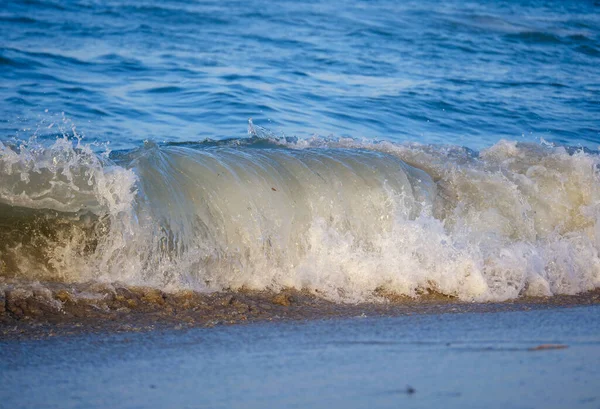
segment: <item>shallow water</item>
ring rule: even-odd
[[[393,318],[360,318],[287,324],[261,324],[138,334],[109,335],[105,334],[30,341],[0,342],[0,401],[3,406],[14,408],[40,407],[55,408],[213,407],[218,408],[308,407],[321,408],[407,407],[490,408],[520,407],[529,408],[597,408],[600,401],[600,316],[598,306],[529,311],[406,316]],[[568,345],[566,349],[530,351],[532,347],[548,343]],[[406,393],[408,385],[416,391],[412,394]]]
[[[468,300],[504,300],[525,295],[573,294],[600,286],[600,157],[597,150],[600,140],[600,15],[597,3],[520,1],[486,2],[343,2],[213,2],[145,1],[126,6],[113,1],[10,0],[0,12],[0,278],[68,282],[99,281],[205,291],[242,288],[278,290],[289,287],[309,289],[335,301],[369,301],[377,291],[411,295],[430,290]]]

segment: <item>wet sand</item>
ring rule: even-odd
[[[160,329],[164,330],[277,321],[277,322],[357,317],[391,317],[428,314],[477,313],[550,309],[600,304],[600,289],[579,295],[527,298],[495,303],[469,303],[438,294],[423,294],[415,298],[382,293],[378,303],[342,304],[328,301],[311,292],[288,289],[277,293],[250,291],[228,291],[208,294],[189,291],[166,293],[157,289],[93,283],[77,284],[4,282],[0,288],[0,338],[5,339],[34,339],[90,333],[144,332]]]
[[[255,323],[251,325],[219,325],[212,328],[168,329],[136,333],[92,332],[33,340],[0,340],[0,407],[15,408],[91,409],[96,408],[245,408],[283,407],[336,409],[369,408],[557,408],[598,408],[600,401],[600,305],[564,308],[538,302],[528,310],[526,304],[515,304],[516,311],[412,314],[389,317],[362,317]]]

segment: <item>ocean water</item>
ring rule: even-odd
[[[85,0],[7,0],[0,9],[0,272],[2,280],[97,281],[214,291],[226,288],[279,289],[285,287],[307,288],[335,301],[375,300],[383,292],[412,295],[433,290],[467,300],[504,300],[527,295],[573,294],[600,286],[600,4],[590,1],[414,2],[410,1],[236,2],[139,1],[134,3]]]

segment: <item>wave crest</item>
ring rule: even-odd
[[[467,300],[503,300],[526,295],[570,294],[593,289],[600,285],[600,229],[598,221],[600,210],[599,157],[593,153],[551,146],[502,141],[480,153],[462,147],[318,138],[306,139],[276,138],[250,123],[250,139],[159,146],[152,144],[114,157],[118,164],[77,142],[59,138],[50,148],[0,145],[0,202],[6,210],[0,230],[4,243],[0,249],[1,275],[13,277],[39,277],[66,281],[99,280],[158,286],[164,289],[192,288],[207,291],[242,288],[277,290],[286,287],[310,289],[330,299],[349,302],[376,298],[383,293],[414,295],[431,290]],[[19,210],[32,228],[27,234],[15,235]],[[31,236],[46,239],[45,256],[33,254],[41,248]],[[42,216],[49,224],[41,230],[39,221]]]

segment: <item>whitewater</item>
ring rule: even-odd
[[[432,291],[465,300],[498,301],[520,297],[580,293],[600,286],[600,212],[599,155],[588,150],[503,140],[479,152],[459,146],[316,137],[303,139],[279,137],[249,121],[248,138],[165,144],[147,142],[138,149],[108,153],[84,144],[75,129],[52,142],[31,140],[0,144],[0,275],[10,280],[74,282],[96,281],[156,287],[168,291],[191,289],[199,291],[305,289],[337,302],[378,301],[385,293],[414,296]]]

